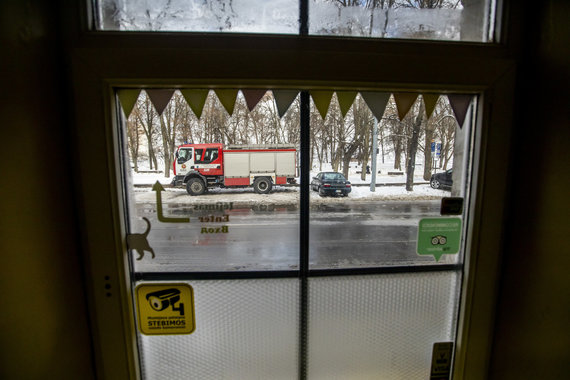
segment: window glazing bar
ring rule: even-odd
[[[299,34],[302,36],[307,36],[309,33],[309,7],[308,0],[300,0],[299,3],[300,9],[299,18],[300,16],[299,23]]]

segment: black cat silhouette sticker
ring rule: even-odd
[[[127,248],[132,251],[136,251],[139,256],[136,260],[141,260],[144,256],[146,250],[151,253],[153,260],[155,256],[154,250],[150,246],[147,237],[151,229],[151,225],[149,220],[145,217],[143,217],[147,224],[146,230],[142,233],[127,234]]]

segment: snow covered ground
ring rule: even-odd
[[[422,176],[423,172],[423,166],[416,167],[416,175],[414,179],[414,189],[410,192],[406,191],[404,183],[406,179],[405,174],[399,175],[389,175],[388,172],[394,172],[392,163],[378,164],[380,173],[376,179],[377,186],[375,192],[370,191],[370,183],[371,175],[367,173],[366,180],[361,180],[360,168],[351,167],[349,171],[349,179],[353,185],[352,190],[348,197],[352,201],[393,200],[436,200],[450,195],[449,191],[432,189]],[[166,187],[162,195],[163,202],[184,204],[189,203],[198,204],[202,203],[223,202],[245,203],[250,204],[276,205],[299,204],[299,187],[289,186],[275,186],[271,194],[264,195],[256,194],[252,188],[216,188],[209,190],[205,195],[190,197],[184,187],[172,188]],[[156,193],[149,187],[157,181],[164,185],[169,185],[172,180],[172,172],[170,178],[166,178],[162,173],[138,173],[132,172],[132,179],[135,189],[135,198],[137,203],[156,203]],[[311,203],[344,203],[348,199],[340,197],[321,197],[315,192],[311,192]],[[311,177],[320,172],[317,166],[311,173]],[[323,166],[323,172],[332,168]]]

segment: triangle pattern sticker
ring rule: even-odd
[[[282,118],[300,92],[296,90],[272,90],[273,95],[275,100],[278,112],[280,118]]]
[[[437,94],[422,94],[422,97],[424,102],[427,118],[428,119],[430,118],[432,114],[439,99],[439,95]]]
[[[324,91],[319,90],[315,91],[310,91],[313,101],[323,120],[325,119],[332,99],[333,91]]]
[[[252,111],[263,97],[267,91],[268,90],[258,89],[242,89],[242,94],[243,94],[246,101],[247,106],[250,112]]]
[[[369,108],[377,120],[381,120],[390,97],[390,93],[380,92],[360,92],[361,95]]]
[[[394,99],[398,110],[398,114],[400,121],[406,116],[418,97],[418,93],[394,93]]]
[[[156,110],[159,115],[162,115],[163,111],[167,106],[175,91],[174,89],[147,89],[145,90]]]
[[[127,119],[131,113],[135,105],[141,90],[139,89],[122,89],[117,91],[117,94],[124,113]]]
[[[336,92],[337,97],[340,107],[343,118],[344,118],[352,105],[357,95],[357,92],[353,91],[340,91]]]
[[[218,89],[214,90],[218,98],[230,116],[232,116],[234,109],[237,96],[239,90],[235,89]]]
[[[205,89],[181,89],[180,91],[183,96],[197,118],[200,119],[204,107],[208,96],[209,90]]]
[[[468,109],[471,103],[473,96],[466,94],[448,94],[447,96],[451,107],[453,110],[456,119],[460,128],[462,128],[464,122],[467,114]]]

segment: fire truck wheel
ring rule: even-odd
[[[201,195],[206,191],[206,187],[203,181],[199,178],[191,178],[187,183],[186,185],[187,191],[190,195],[196,196],[197,195]]]
[[[260,177],[256,178],[253,184],[254,190],[256,193],[261,194],[266,194],[270,192],[272,188],[272,183],[270,179],[266,177]]]

